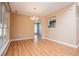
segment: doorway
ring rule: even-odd
[[[35,27],[34,31],[34,35],[35,37],[34,42],[36,43],[40,42],[41,38],[41,22],[39,20],[35,22],[34,25],[34,29]]]

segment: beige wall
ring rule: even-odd
[[[11,14],[11,25],[10,23],[11,27],[10,29],[11,31],[10,30],[11,34],[10,32],[11,39],[27,38],[33,37],[34,33],[34,24],[30,19],[28,16],[25,16],[17,14]]]
[[[15,39],[28,38],[33,38],[34,36],[34,22],[29,18],[32,16],[27,16],[16,14],[11,14],[11,21],[10,26],[11,24],[10,28],[11,32],[10,30],[10,35],[11,39]],[[45,17],[41,16],[39,16],[39,18],[41,22],[41,31],[43,36],[45,36],[45,32],[46,28],[45,29],[46,25],[45,27],[46,23],[45,25],[46,21],[45,23]]]
[[[49,38],[49,39],[58,41],[62,42],[73,45],[76,45],[77,40],[76,39],[76,5],[70,5],[72,6],[68,6],[58,11],[51,14],[46,17],[47,19],[47,25],[48,23],[48,18],[55,16],[56,16],[56,28],[48,28],[48,24],[47,27],[47,32],[46,30],[47,34],[47,38]]]
[[[46,17],[44,16],[39,16],[39,18],[41,22],[41,33],[42,37],[46,37],[46,25],[47,25],[46,21]]]

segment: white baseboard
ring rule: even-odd
[[[4,45],[3,46],[1,49],[0,56],[4,56],[6,53],[11,42],[10,40]]]
[[[15,41],[24,40],[33,39],[35,37],[31,37],[27,38],[28,37],[24,38],[20,38],[16,39],[11,39],[11,41]]]
[[[74,45],[67,43],[55,40],[54,40],[44,37],[41,38],[45,39],[56,42],[60,44],[62,44],[68,46],[75,48],[79,48],[78,47],[77,45]]]

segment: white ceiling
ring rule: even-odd
[[[58,10],[71,4],[73,3],[69,2],[10,2],[10,6],[13,13],[15,13],[15,11],[19,11],[16,13],[23,15],[34,16],[32,15],[41,16],[45,16]],[[34,12],[33,8],[37,8],[36,9]]]

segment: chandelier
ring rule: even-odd
[[[36,21],[39,19],[37,16],[33,16],[32,15],[31,20]],[[37,8],[33,8],[33,11],[37,10],[35,9]]]
[[[37,16],[33,16],[32,15],[31,20],[35,21],[33,20],[38,20],[38,17]]]

